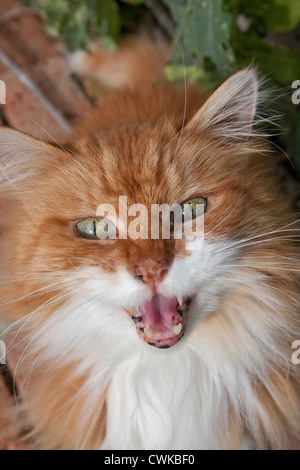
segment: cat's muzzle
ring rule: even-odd
[[[142,305],[133,312],[129,310],[125,309],[128,314],[130,315],[136,326],[138,336],[148,344],[157,348],[164,349],[174,346],[183,336],[185,332],[187,317],[187,313],[192,299],[187,297],[185,298],[179,297],[167,298],[159,294],[155,294],[151,300]]]

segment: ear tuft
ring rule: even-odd
[[[252,68],[247,68],[235,74],[225,81],[212,95],[205,103],[187,125],[189,129],[209,130],[218,136],[227,138],[234,140],[247,139],[252,133],[253,122],[256,111],[258,99],[258,80],[256,71]]]
[[[4,127],[0,127],[0,188],[5,190],[8,182],[10,186],[14,186],[18,183],[21,182],[35,174],[37,168],[41,167],[45,155],[50,155],[52,146],[20,132],[9,129]]]

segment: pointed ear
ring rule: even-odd
[[[49,144],[40,141],[23,133],[9,129],[4,127],[0,127],[0,189],[6,189],[8,183],[13,186],[20,182],[22,182],[37,173],[38,169],[43,167],[45,159],[53,153],[53,147]]]
[[[251,135],[254,116],[256,111],[258,98],[258,82],[257,75],[254,69],[248,68],[235,74],[225,81],[211,96],[200,109],[188,124],[187,128],[191,130],[208,130],[214,133],[218,136],[233,140],[241,140],[246,139]]]

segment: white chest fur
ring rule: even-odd
[[[102,449],[202,449],[215,448],[218,440],[218,427],[222,421],[222,407],[226,414],[226,401],[219,400],[215,402],[215,393],[212,379],[191,350],[183,354],[183,347],[175,351],[151,351],[151,355],[143,354],[125,361],[115,372],[111,382],[108,397],[108,414],[106,439]]]
[[[239,416],[247,417],[248,425],[255,429],[255,419],[259,409],[251,379],[255,373],[266,370],[266,365],[275,360],[279,363],[280,357],[274,357],[274,328],[270,328],[273,315],[266,315],[266,307],[278,307],[278,301],[264,288],[257,283],[255,287],[255,300],[245,292],[240,293],[243,303],[237,301],[229,304],[215,322],[202,321],[204,306],[200,301],[191,305],[187,330],[183,339],[169,350],[159,350],[145,344],[138,338],[132,320],[120,309],[102,307],[92,301],[84,304],[78,300],[65,307],[49,320],[49,327],[42,337],[38,337],[35,345],[38,351],[43,350],[43,358],[52,360],[55,355],[61,361],[78,362],[78,374],[89,372],[88,379],[80,393],[86,396],[86,409],[82,418],[87,419],[96,412],[101,394],[107,390],[107,433],[102,449],[215,449],[220,448],[228,428],[230,408]]]

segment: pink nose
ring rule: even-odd
[[[151,261],[146,264],[136,264],[132,266],[130,270],[133,275],[139,280],[145,283],[149,287],[153,290],[157,289],[156,288],[156,284],[162,282],[168,272],[170,264],[168,260],[159,260],[156,262]]]

